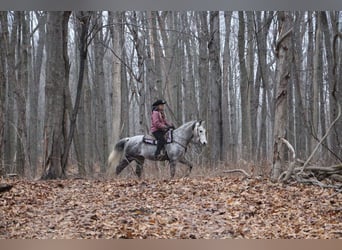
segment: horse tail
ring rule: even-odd
[[[114,149],[110,154],[108,158],[107,165],[108,163],[108,171],[107,171],[110,175],[114,173],[114,167],[117,166],[120,160],[125,148],[125,145],[128,140],[128,138],[124,138],[120,140],[119,140],[114,147]]]

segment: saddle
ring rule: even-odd
[[[149,144],[153,145],[157,145],[157,139],[152,135],[148,134],[143,137],[143,142]],[[173,142],[173,130],[171,129],[169,130],[165,133],[166,144],[168,144],[172,142]]]

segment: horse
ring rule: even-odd
[[[188,174],[185,176],[189,176],[194,165],[184,157],[188,146],[191,141],[205,145],[207,144],[206,134],[206,130],[204,126],[205,121],[199,120],[193,120],[195,121],[190,121],[182,125],[176,129],[172,130],[172,140],[164,145],[164,152],[161,158],[155,158],[154,153],[156,150],[156,145],[152,143],[148,143],[146,139],[146,135],[138,135],[131,137],[122,138],[116,143],[113,150],[108,157],[108,173],[116,164],[116,169],[115,173],[117,177],[132,161],[136,161],[136,170],[135,172],[140,180],[142,174],[144,161],[146,159],[154,161],[168,161],[170,166],[171,180],[173,177],[174,179],[177,161],[188,166]]]

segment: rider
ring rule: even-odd
[[[159,99],[152,104],[151,124],[151,128],[150,130],[151,132],[157,140],[157,148],[155,152],[155,158],[158,158],[160,154],[161,150],[166,143],[165,134],[168,130],[170,128],[174,128],[174,126],[171,122],[167,121],[164,111],[164,103],[165,105],[167,101]]]

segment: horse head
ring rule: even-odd
[[[206,134],[206,130],[204,126],[205,122],[201,120],[194,122],[193,131],[193,133],[195,142],[199,142],[200,144],[205,145],[207,144]]]

